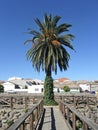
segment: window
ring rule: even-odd
[[[37,88],[35,88],[35,91],[39,91],[39,89]]]
[[[27,82],[26,80],[26,83],[30,86],[32,86],[32,82]]]
[[[20,89],[19,85],[15,85],[15,89]]]
[[[41,92],[43,92],[43,88],[41,88]]]

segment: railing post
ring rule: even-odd
[[[88,108],[89,106],[89,97],[86,98],[87,106]]]
[[[76,109],[76,97],[75,96],[73,98],[74,102],[74,106]]]
[[[19,129],[20,130],[25,130],[25,120],[21,125]]]
[[[40,113],[43,109],[43,101],[41,101],[40,106]]]
[[[60,100],[59,104],[59,108],[62,114],[62,102]]]
[[[61,101],[59,101],[59,108],[61,112]]]
[[[88,126],[84,121],[83,124],[83,130],[88,130]]]
[[[35,102],[35,98],[33,96],[33,105]]]
[[[63,103],[61,103],[62,105],[61,106],[61,110],[63,114]]]
[[[37,114],[39,119],[40,111],[40,106],[39,104],[37,110],[38,108],[37,112],[38,110]]]
[[[38,107],[36,107],[34,115],[35,115],[35,126],[37,124],[38,118]]]
[[[25,109],[29,108],[28,107],[28,103],[26,102],[28,102],[28,98],[26,96],[25,99]]]
[[[70,114],[69,116],[70,112],[69,114],[69,108],[67,106],[67,120],[69,124],[69,118]]]
[[[13,108],[13,97],[11,97],[10,100],[10,105],[12,111]]]
[[[62,101],[64,101],[65,97],[66,96],[62,96]]]
[[[34,123],[33,125],[34,121],[34,115],[33,112],[30,116],[30,130],[33,130],[33,127]]]
[[[73,130],[76,130],[76,117],[75,113],[72,113],[72,119],[73,123],[72,124]]]
[[[63,103],[63,111],[62,109],[63,113],[63,116],[65,116],[65,105]]]
[[[97,97],[95,97],[95,104],[96,108],[98,104],[97,101]]]

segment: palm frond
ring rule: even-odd
[[[26,44],[27,44],[33,41],[33,39],[28,39],[30,40],[27,40],[23,43]]]
[[[31,48],[27,51],[26,55],[28,60],[30,60],[32,58],[34,49],[32,48]]]
[[[60,25],[55,29],[57,30],[58,34],[62,33],[66,31],[68,31],[68,27],[71,27],[71,25],[65,24],[65,23]]]
[[[49,17],[46,13],[44,16],[44,25],[45,33],[50,32],[51,28],[52,18],[51,14]]]
[[[74,36],[70,34],[65,34],[67,35],[60,36],[58,39],[61,43],[62,44],[74,50],[74,49],[71,43],[70,42],[72,39],[73,41]]]
[[[42,34],[34,30],[32,30],[28,33],[31,34],[35,35],[34,36],[38,37]]]
[[[53,19],[52,23],[54,28],[56,27],[58,22],[61,18],[60,16],[55,16]]]
[[[40,31],[44,32],[45,31],[43,25],[37,17],[35,20],[35,22],[36,22],[40,29]]]

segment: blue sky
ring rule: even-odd
[[[43,16],[45,13],[54,15],[58,15],[62,17],[62,18],[59,23],[63,23],[65,22],[73,25],[70,29],[69,33],[75,35],[75,39],[72,43],[76,51],[77,52],[72,52],[74,51],[70,50],[69,51],[71,58],[69,62],[69,67],[67,71],[60,72],[58,68],[58,73],[56,76],[53,72],[52,77],[55,79],[62,77],[66,77],[72,80],[98,80],[98,62],[97,58],[98,54],[98,0],[48,0],[50,1],[44,0],[0,0],[0,80],[6,80],[10,77],[16,76],[17,77],[30,78],[35,79],[35,78],[44,80],[45,76],[45,75],[44,71],[39,73],[34,70],[30,61],[27,61],[26,57],[26,53],[30,46],[28,45],[24,45],[24,43],[27,39],[31,38],[31,35],[26,34],[28,27],[29,28],[37,29],[37,27],[33,19],[38,17],[42,22],[43,20]]]

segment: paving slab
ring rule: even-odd
[[[58,106],[45,106],[44,109],[45,107],[45,112],[43,122],[42,129],[40,130],[69,130],[69,129],[60,111]]]

